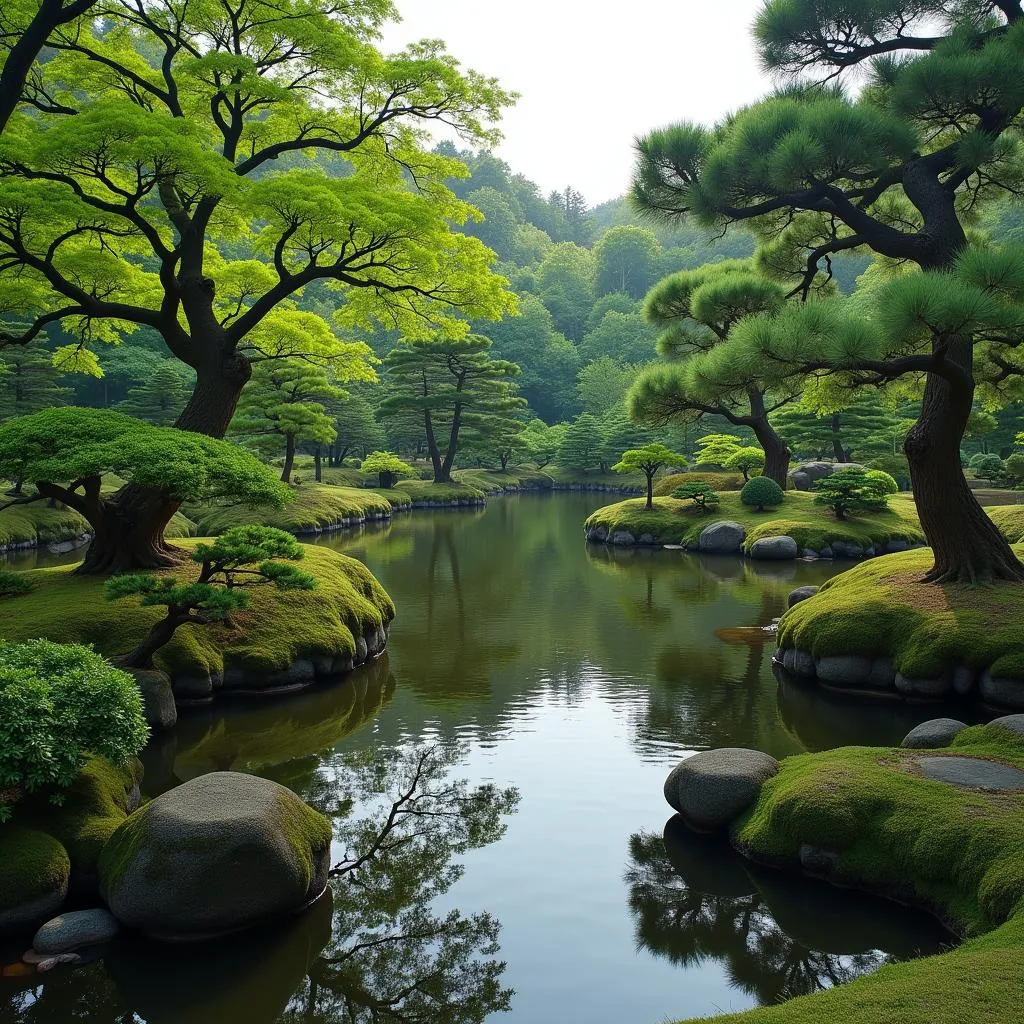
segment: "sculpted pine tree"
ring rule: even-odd
[[[793,294],[806,295],[820,277],[831,275],[831,255],[858,248],[929,270],[952,268],[966,244],[965,221],[990,196],[1016,189],[1021,178],[1014,133],[1024,102],[1024,86],[1019,72],[1024,54],[1024,10],[1018,0],[837,0],[767,0],[755,23],[763,63],[776,72],[824,77],[825,84],[797,84],[742,110],[713,129],[682,123],[652,133],[641,141],[632,197],[641,209],[672,222],[690,215],[707,224],[747,223],[762,239],[761,265],[780,276],[799,275]],[[949,328],[909,355],[892,351],[887,358],[847,358],[845,364],[884,380],[912,373],[925,376],[922,412],[905,443],[920,518],[936,557],[932,580],[1024,578],[1024,569],[976,501],[959,468],[959,448],[975,395],[974,339]],[[871,76],[857,100],[828,84],[848,71]]]
[[[161,514],[139,521],[137,507],[122,504],[123,489],[115,494],[103,490],[103,475],[114,474],[136,486],[156,490],[176,505],[186,500],[205,501],[228,498],[251,506],[281,506],[290,498],[289,492],[257,457],[232,443],[173,428],[155,426],[114,411],[71,407],[49,409],[0,424],[0,476],[32,483],[34,491],[11,499],[0,508],[43,500],[59,501],[87,519],[93,538],[78,573],[103,574],[122,572],[147,562],[171,565],[187,560],[187,553],[167,543],[164,537],[165,520]],[[121,543],[110,543],[115,535]]]
[[[441,122],[469,141],[486,143],[495,137],[490,127],[510,98],[494,81],[460,68],[438,42],[421,42],[387,58],[374,47],[379,27],[395,13],[389,0],[324,5],[295,0],[107,1],[75,22],[51,32],[47,44],[54,56],[31,70],[38,94],[61,98],[28,116],[17,111],[8,121],[0,151],[0,344],[27,343],[56,322],[79,339],[56,354],[60,366],[96,371],[91,346],[149,328],[161,337],[169,352],[195,369],[197,385],[175,425],[215,437],[224,436],[255,358],[301,356],[342,374],[354,357],[321,317],[296,308],[307,286],[320,281],[336,293],[339,325],[370,327],[380,322],[411,337],[466,330],[463,316],[494,318],[511,308],[512,298],[489,268],[493,256],[480,241],[452,229],[475,214],[444,185],[462,166],[421,146],[423,126]],[[163,494],[130,488],[121,501],[138,509],[124,523],[170,517],[176,508]],[[138,549],[133,537],[110,537],[108,542]]]
[[[383,418],[415,413],[422,423],[436,483],[450,482],[463,428],[474,430],[482,437],[505,430],[505,421],[517,421],[514,414],[527,403],[515,394],[514,378],[519,375],[519,367],[510,361],[493,359],[489,356],[490,340],[480,335],[470,335],[464,338],[411,342],[398,346],[386,357],[388,395],[377,408]]]
[[[658,351],[666,361],[643,372],[629,394],[631,415],[656,425],[673,421],[692,422],[705,415],[720,415],[732,424],[752,430],[765,453],[764,474],[785,488],[790,456],[789,448],[770,423],[769,416],[800,397],[796,388],[787,382],[767,392],[759,364],[728,359],[728,349],[722,345],[734,325],[747,315],[778,310],[787,298],[784,287],[757,274],[749,264],[741,261],[728,261],[670,275],[651,290],[644,306],[648,321],[664,330],[658,341]],[[697,370],[712,361],[718,370],[713,377]]]
[[[299,359],[259,362],[241,398],[231,429],[234,435],[256,439],[257,446],[278,456],[283,442],[284,456],[281,480],[286,483],[290,482],[298,445],[308,443],[330,445],[337,435],[332,418],[325,409],[325,402],[345,398],[345,392],[333,384],[323,369]]]

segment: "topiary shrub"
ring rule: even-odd
[[[740,501],[746,506],[755,508],[759,512],[764,511],[766,507],[780,505],[784,500],[784,491],[776,482],[767,477],[753,477],[742,489],[740,493]]]
[[[697,507],[703,509],[717,506],[720,502],[720,497],[708,482],[694,480],[683,484],[675,489],[672,493],[672,497],[681,500],[692,500]]]
[[[876,484],[887,494],[894,494],[899,493],[900,487],[896,479],[891,475],[883,470],[875,469],[869,469],[866,474],[866,478]]]
[[[61,804],[64,790],[76,780],[88,754],[99,755],[118,765],[127,763],[143,748],[148,736],[140,694],[131,675],[117,669],[87,646],[63,645],[40,639],[17,644],[0,641],[0,821],[9,819],[15,802],[24,794],[45,792],[52,803]]]
[[[836,472],[816,483],[815,503],[831,509],[838,520],[845,520],[848,513],[882,511],[887,508],[887,497],[890,492],[887,481],[878,478],[878,471],[849,468]]]

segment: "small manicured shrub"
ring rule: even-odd
[[[377,474],[380,488],[389,489],[394,487],[399,478],[415,476],[415,470],[392,452],[374,451],[362,463],[361,468],[364,473]]]
[[[73,644],[63,645],[40,639],[17,644],[0,641],[0,822],[10,817],[15,802],[21,795],[46,791],[53,803],[61,803],[63,791],[73,783],[89,754],[102,756],[115,764],[125,764],[143,748],[148,735],[140,694],[131,676],[116,668],[88,647]]]
[[[675,489],[672,493],[672,497],[681,500],[692,500],[696,506],[702,509],[717,506],[720,502],[720,497],[710,484],[703,481],[695,480],[683,484]]]
[[[1024,479],[1024,454],[1016,453],[1011,455],[1005,460],[1004,467],[1006,475],[1016,484],[1020,484]]]
[[[748,481],[752,472],[763,470],[766,460],[763,450],[757,447],[751,446],[738,448],[724,462],[725,468],[740,471],[743,475],[744,481]]]
[[[758,511],[764,511],[766,507],[779,505],[783,502],[785,496],[781,487],[774,481],[767,477],[762,476],[753,478],[741,489],[740,496],[741,503]]]
[[[0,570],[0,598],[12,597],[30,592],[33,588],[32,584],[23,573],[6,570]]]
[[[900,487],[896,479],[891,475],[883,470],[873,469],[869,469],[866,474],[866,478],[877,484],[887,494],[894,494],[899,493]]]
[[[848,513],[883,511],[887,508],[887,497],[890,492],[887,482],[873,477],[871,471],[850,468],[836,472],[816,483],[815,503],[831,509],[839,520],[845,519]]]

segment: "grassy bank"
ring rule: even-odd
[[[362,562],[325,548],[306,546],[302,568],[315,577],[319,586],[313,591],[279,591],[271,587],[252,589],[250,609],[233,614],[234,626],[180,627],[170,644],[156,655],[156,664],[173,676],[216,673],[232,667],[263,674],[284,670],[299,658],[354,656],[357,638],[372,632],[395,617],[394,603]],[[0,638],[19,641],[42,636],[58,642],[91,644],[107,657],[127,653],[140,641],[161,612],[128,599],[112,603],[105,600],[103,578],[76,576],[68,565],[25,572],[34,589],[27,594],[0,600]],[[168,574],[183,578],[198,573],[198,566],[192,563]],[[195,541],[185,541],[182,546],[191,547]]]
[[[188,513],[195,520],[199,534],[206,536],[217,535],[234,526],[258,524],[270,526],[296,533],[313,533],[334,527],[346,520],[357,520],[391,515],[393,506],[386,496],[371,490],[312,483],[293,488],[294,500],[281,509],[251,508],[241,505],[190,506]]]
[[[943,955],[889,966],[847,985],[744,1013],[714,1017],[715,1021],[748,1024],[820,1024],[826,1022],[925,1024],[985,1024],[1020,1020],[1020,962],[1024,947],[1024,794],[961,789],[923,777],[915,762],[921,751],[842,747],[825,753],[801,755],[783,760],[779,774],[764,785],[758,803],[734,825],[734,842],[755,859],[795,868],[805,843],[834,857],[830,879],[906,899],[935,910],[970,940]],[[995,760],[1024,769],[1024,738],[996,726],[977,726],[959,734],[945,753]]]
[[[647,510],[643,499],[628,500],[599,509],[586,520],[586,528],[604,526],[609,532],[626,531],[634,535],[651,534],[660,543],[696,544],[701,532],[712,523],[723,520],[735,521],[746,529],[745,549],[762,537],[785,535],[793,537],[801,548],[820,550],[838,540],[861,545],[884,546],[890,539],[899,538],[914,544],[924,539],[912,502],[894,498],[888,511],[842,521],[836,520],[832,513],[815,504],[812,495],[801,492],[788,492],[783,505],[761,513],[742,504],[738,492],[722,492],[720,504],[713,509],[701,509],[689,500],[679,500],[668,497],[655,498],[653,510]]]
[[[779,631],[779,647],[803,650],[817,658],[830,655],[890,656],[903,676],[932,679],[954,665],[963,665],[978,671],[990,667],[993,676],[1024,680],[1024,587],[1010,583],[981,586],[965,584],[926,585],[919,582],[932,563],[931,550],[920,549],[865,562],[826,582],[814,598],[797,605],[783,616]],[[1024,556],[1024,547],[1017,546],[1017,553]]]

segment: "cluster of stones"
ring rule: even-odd
[[[778,648],[773,656],[773,667],[799,680],[816,682],[825,687],[845,692],[902,698],[919,701],[980,697],[985,705],[995,708],[1024,712],[1024,687],[1019,680],[994,676],[989,669],[978,670],[964,665],[955,665],[947,668],[938,676],[927,678],[907,676],[897,670],[892,658],[886,655],[832,655],[815,658],[811,653],[797,648]],[[813,587],[802,587],[790,593],[788,607],[814,596],[818,589]]]
[[[340,677],[384,653],[389,637],[388,625],[384,625],[356,639],[356,648],[353,655],[321,655],[297,659],[285,669],[269,673],[258,672],[238,666],[230,666],[223,672],[216,671],[201,675],[194,673],[171,676],[160,670],[132,670],[143,697],[144,712],[149,725],[157,731],[172,728],[177,722],[178,706],[210,703],[220,695],[274,695],[301,690],[319,681]]]
[[[317,899],[327,887],[330,864],[330,825],[289,790],[275,782],[238,773],[220,771],[191,780],[134,811],[110,836],[99,858],[98,894],[105,906],[61,914],[38,927],[24,960],[42,972],[60,964],[76,964],[93,958],[123,928],[160,940],[180,942],[201,941],[297,913]],[[66,893],[55,894],[59,907]]]
[[[710,524],[700,533],[697,543],[686,546],[688,550],[708,554],[732,555],[745,554],[755,560],[834,559],[861,559],[907,550],[914,545],[903,538],[892,538],[883,546],[870,545],[866,547],[851,541],[835,540],[818,550],[800,547],[795,539],[787,535],[758,538],[745,550],[746,530],[740,523],[721,519]],[[586,540],[591,543],[602,543],[625,547],[640,546],[661,547],[664,543],[649,532],[638,536],[626,530],[613,531],[602,525],[586,528]]]

